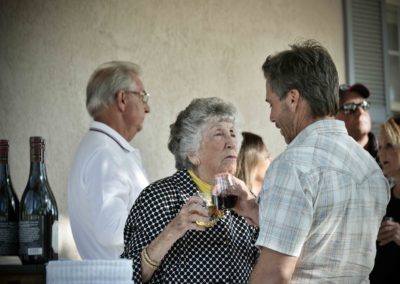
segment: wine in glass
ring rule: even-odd
[[[209,221],[207,222],[200,221],[196,221],[197,224],[201,226],[209,228],[209,227],[213,227],[217,222],[220,215],[219,211],[210,192],[198,192],[197,195],[199,196],[203,199],[204,203],[204,207],[206,207],[208,211]]]
[[[238,197],[234,195],[228,194],[227,189],[234,186],[233,179],[232,181],[232,176],[228,174],[225,175],[219,175],[216,177],[217,195],[213,195],[212,198],[217,206],[217,209],[220,210],[230,209],[234,207],[235,206],[238,199]]]

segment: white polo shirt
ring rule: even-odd
[[[139,151],[131,146],[120,134],[105,124],[93,121],[90,129],[81,141],[72,164],[68,181],[68,207],[71,226],[73,235],[77,248],[82,259],[117,259],[123,251],[123,231],[127,217],[132,206],[142,189],[149,184],[147,177],[143,168]]]

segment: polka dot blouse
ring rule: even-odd
[[[258,233],[256,228],[247,224],[243,218],[228,210],[215,226],[204,231],[189,231],[173,245],[164,258],[159,269],[155,271],[149,283],[248,283],[251,272],[258,254],[258,249],[254,246]],[[197,188],[186,170],[181,170],[171,176],[153,183],[143,190],[133,206],[127,220],[124,232],[124,251],[121,257],[133,259],[133,280],[137,283],[142,283],[141,276],[141,252],[167,225],[178,213],[187,200],[197,192]]]

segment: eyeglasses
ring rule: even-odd
[[[369,109],[370,109],[371,104],[367,101],[365,100],[362,102],[357,104],[355,103],[350,103],[344,104],[344,105],[340,107],[340,110],[344,112],[344,114],[351,114],[356,112],[356,111],[359,107],[363,109],[365,111]]]
[[[137,91],[125,90],[125,92],[134,94],[139,95],[144,103],[148,103],[150,95],[149,93],[148,93],[144,90],[140,92]]]

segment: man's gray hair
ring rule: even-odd
[[[134,63],[125,61],[112,61],[100,65],[92,74],[88,82],[86,92],[86,105],[88,113],[94,118],[97,112],[109,106],[113,101],[117,92],[121,90],[137,90],[137,87],[133,79],[133,75],[140,75],[140,66]]]
[[[203,135],[203,131],[206,124],[213,121],[217,122],[224,121],[235,123],[236,115],[236,108],[230,103],[225,103],[222,99],[214,97],[208,98],[200,98],[192,100],[190,104],[182,111],[179,114],[175,122],[170,125],[170,134],[168,148],[175,157],[175,163],[176,169],[193,169],[197,165],[193,165],[188,158],[190,154],[193,154],[198,152]]]

